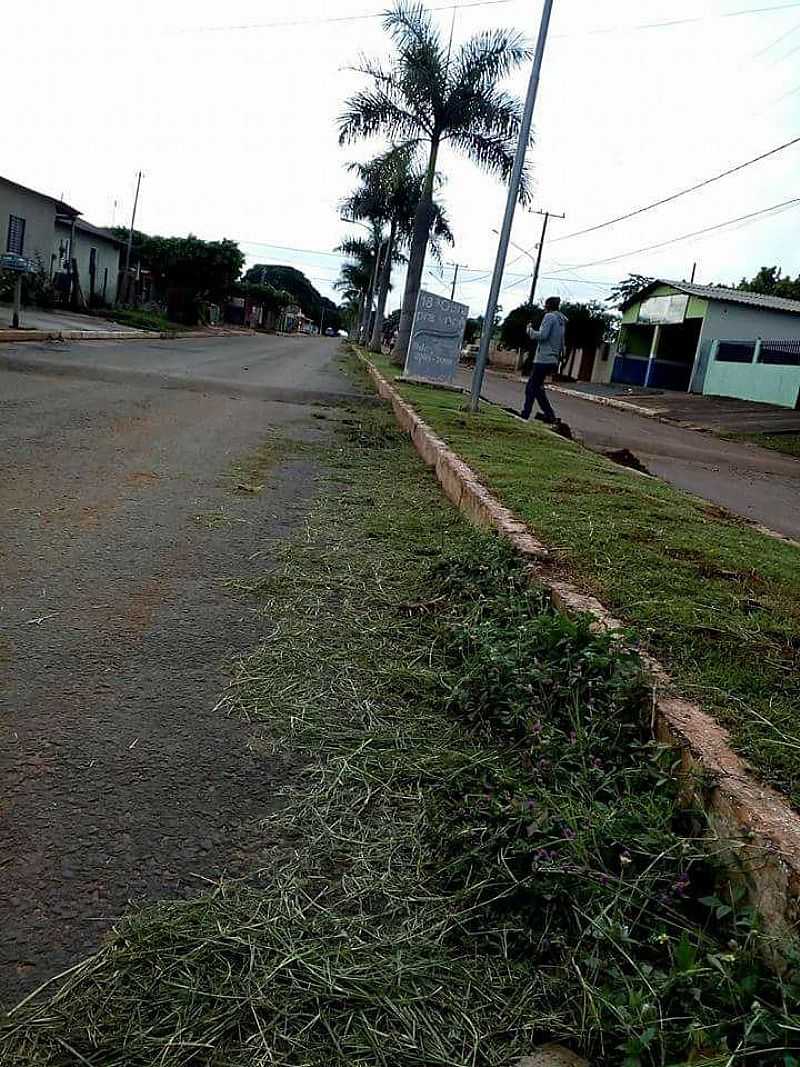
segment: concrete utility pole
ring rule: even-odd
[[[127,245],[126,250],[124,272],[119,289],[118,299],[124,296],[127,300],[129,285],[128,273],[129,271],[132,248],[134,227],[140,189],[142,174],[140,169],[137,178],[137,182]]]
[[[544,216],[542,231],[535,264],[529,301],[529,305],[533,306],[535,301],[535,294],[538,282],[544,245],[549,221],[551,217],[563,219],[567,216],[564,214],[557,215],[547,211],[538,211],[535,213]]]
[[[469,410],[473,412],[478,410],[482,383],[487,363],[503,272],[507,256],[511,232],[530,135],[532,121],[554,0],[544,0],[538,40],[519,135],[519,139],[508,191],[508,196],[490,291],[483,326],[479,351],[474,372]]]
[[[457,284],[458,274],[459,274],[460,264],[456,263],[450,264],[454,269],[454,274],[452,283],[451,296],[451,301],[455,301],[455,296]]]

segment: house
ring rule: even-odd
[[[0,250],[22,256],[30,261],[34,269],[44,272],[63,295],[79,305],[109,303],[115,300],[120,263],[121,243],[110,231],[94,226],[81,218],[81,213],[60,199],[36,191],[0,176]]]
[[[623,315],[616,346],[607,360],[596,359],[592,380],[711,394],[734,396],[795,407],[800,379],[800,302],[741,290],[662,280],[657,280],[622,306]],[[731,341],[746,346],[739,350],[738,363],[751,363],[749,370],[727,373],[718,365],[729,361]],[[749,362],[744,355],[745,349],[751,355]],[[789,368],[776,373],[774,367]]]

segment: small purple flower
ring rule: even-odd
[[[562,835],[565,839],[570,840],[574,840],[576,836],[575,830],[570,827],[568,827],[563,830]]]

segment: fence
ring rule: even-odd
[[[735,397],[800,409],[800,337],[787,339],[721,340],[713,342],[711,358],[703,389],[705,394]]]

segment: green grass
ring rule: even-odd
[[[683,690],[697,699],[730,729],[735,748],[752,762],[762,777],[800,803],[800,549],[761,534],[710,505],[655,479],[644,479],[535,425],[526,425],[485,404],[479,417],[465,414],[461,398],[445,392],[400,384],[400,389],[426,420],[555,553],[555,567],[592,592],[633,628],[637,641],[666,664]],[[396,371],[383,359],[380,369],[392,374]]]
[[[800,433],[775,434],[753,433],[727,433],[720,435],[730,439],[750,443],[794,457],[800,458]]]
[[[116,323],[129,326],[134,329],[166,333],[182,332],[186,327],[171,321],[162,313],[138,308],[115,308],[107,311],[102,311],[102,316]]]
[[[263,870],[247,883],[222,885],[196,898],[135,911],[122,922],[102,950],[0,1026],[0,1062],[20,1067],[253,1067],[509,1067],[541,1040],[562,1040],[610,1067],[774,1067],[797,1067],[794,978],[778,979],[763,965],[759,932],[736,896],[714,890],[715,875],[685,820],[678,824],[668,756],[649,741],[649,707],[638,660],[613,639],[553,613],[508,548],[468,527],[446,502],[385,410],[342,419],[335,440],[315,447],[323,469],[317,503],[294,544],[276,544],[264,574],[229,583],[229,589],[269,623],[270,637],[237,665],[222,711],[251,722],[255,747],[304,765],[285,788],[284,807],[266,824]]]

